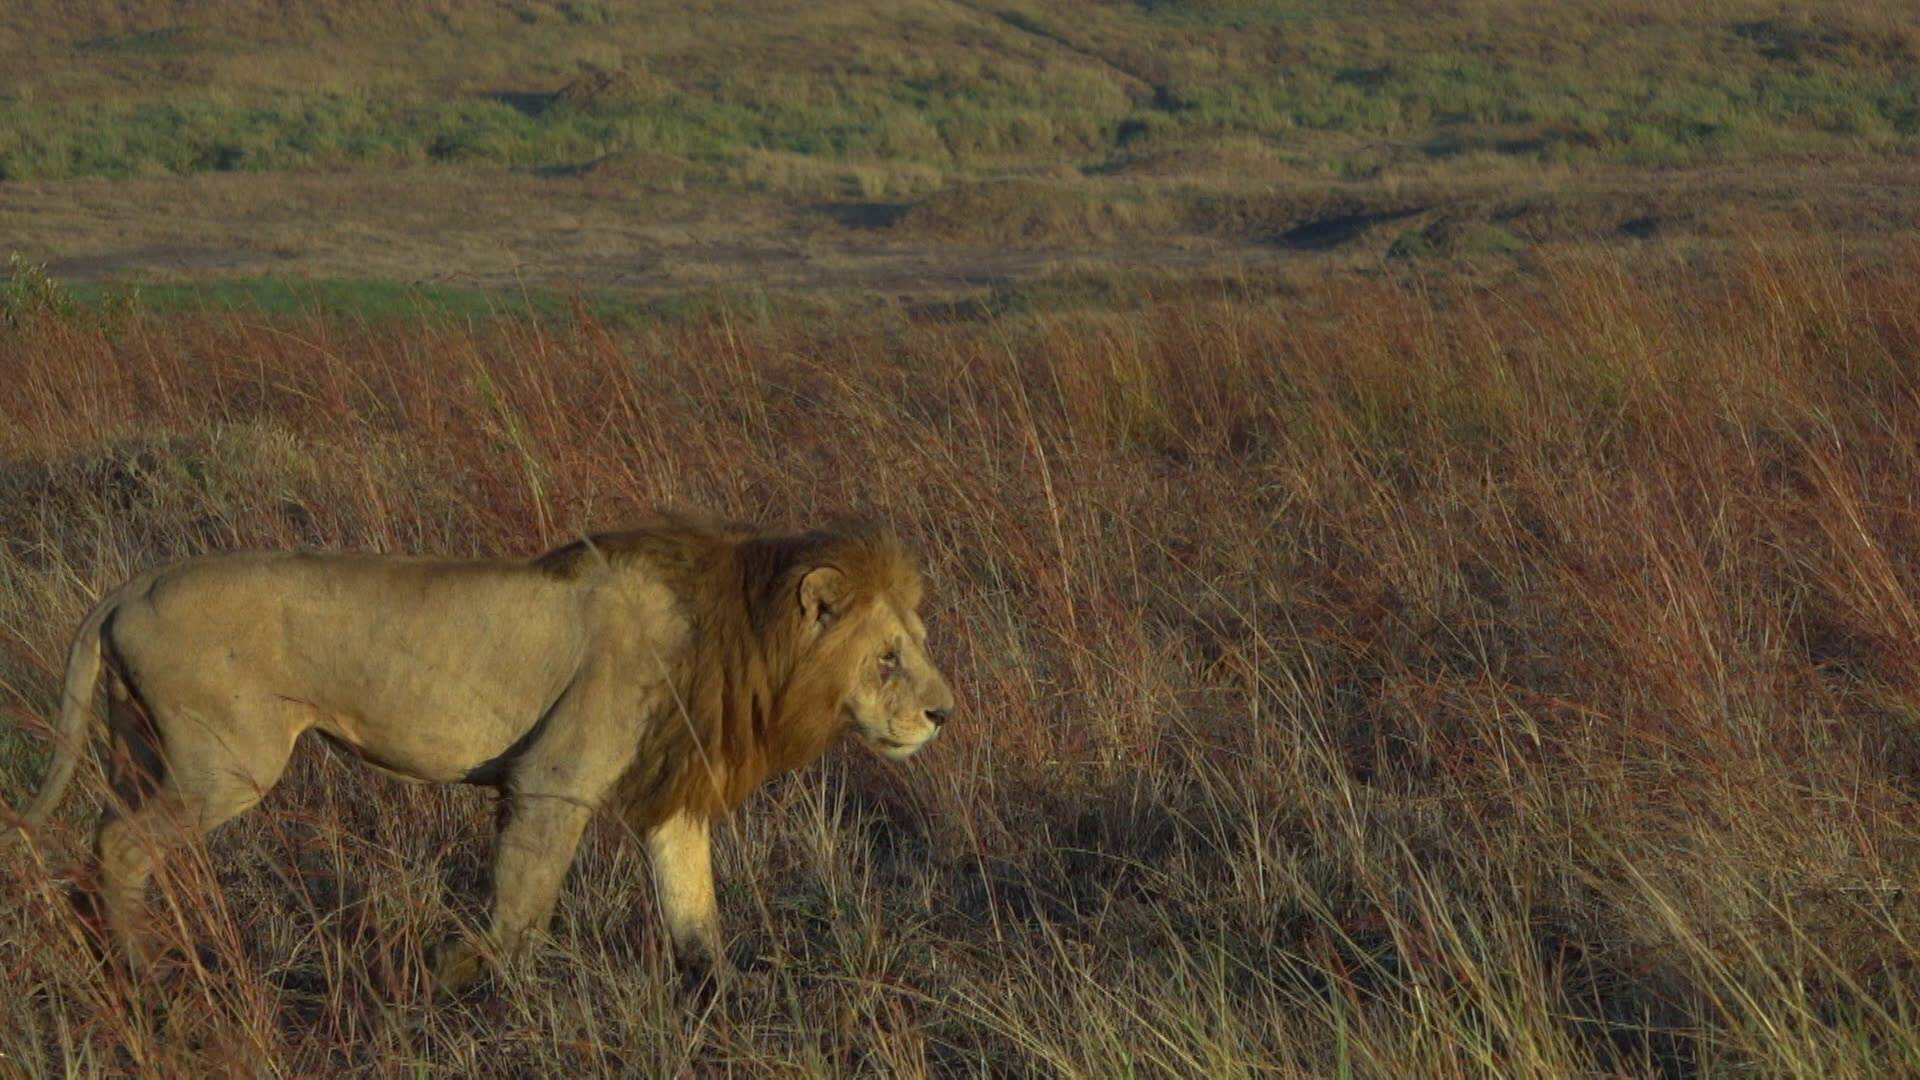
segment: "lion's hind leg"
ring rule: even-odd
[[[165,771],[160,738],[152,715],[113,665],[107,673],[109,749],[105,766],[109,783],[108,801],[93,837],[92,873],[74,900],[89,921],[100,921],[131,967],[138,971],[146,966],[152,950],[143,932],[139,916],[146,886],[155,866],[158,843],[144,834],[169,815],[159,804]]]
[[[171,848],[205,834],[256,804],[284,771],[292,745],[248,734],[241,725],[184,712],[156,717],[122,686],[116,686],[108,708],[116,745],[111,771],[115,801],[95,834],[94,850],[102,917],[129,965],[137,972],[151,962],[157,952],[145,925],[145,890],[159,862]]]

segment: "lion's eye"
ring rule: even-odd
[[[883,674],[891,674],[898,668],[900,661],[898,650],[890,650],[880,657],[880,665]]]

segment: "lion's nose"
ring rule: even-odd
[[[937,727],[944,725],[950,718],[952,710],[946,707],[925,710],[925,714],[929,721]]]

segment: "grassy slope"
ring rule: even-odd
[[[12,1061],[200,1075],[266,1066],[291,1073],[757,1071],[1043,1074],[1577,1075],[1594,1069],[1826,1076],[1894,1075],[1920,1055],[1920,802],[1916,804],[1920,471],[1920,264],[1854,268],[1819,246],[1782,244],[1714,269],[1557,260],[1532,287],[1481,293],[1450,281],[1330,283],[1275,300],[1187,300],[1133,314],[1040,315],[987,326],[719,318],[623,335],[566,319],[437,326],[199,316],[51,316],[23,289],[0,322],[0,684],[16,719],[45,715],[66,634],[97,591],[154,559],[215,548],[301,544],[396,550],[528,551],[654,503],[692,502],[792,524],[849,504],[884,511],[927,556],[935,646],[965,697],[949,738],[906,769],[845,753],[756,797],[726,836],[721,862],[730,928],[756,940],[766,975],[722,1016],[684,1008],[669,996],[641,863],[610,827],[595,831],[532,976],[455,1008],[428,1007],[418,949],[476,906],[488,811],[477,794],[421,791],[311,752],[265,806],[215,839],[216,874],[186,859],[156,897],[226,968],[175,973],[171,996],[101,980],[37,869],[2,855],[0,1050]],[[13,799],[37,770],[13,733],[3,771]]]
[[[510,3],[284,5],[233,0],[210,4],[30,1],[0,20],[0,176],[28,177],[462,161],[560,167],[631,149],[733,163],[750,149],[919,169],[941,177],[1070,164],[1093,170],[1222,146],[1242,167],[1363,175],[1404,163],[1461,165],[1488,158],[1652,164],[1790,154],[1909,155],[1920,132],[1914,68],[1920,42],[1904,2],[1774,3],[1543,5],[1514,2],[1340,5],[1233,2],[1048,3],[1008,0],[681,5],[624,0],[526,0]],[[626,73],[617,87],[556,104],[547,98],[593,69]]]

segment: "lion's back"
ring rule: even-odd
[[[130,597],[109,625],[110,643],[129,672],[160,695],[206,696],[226,690],[307,702],[323,712],[369,721],[406,716],[418,722],[464,715],[472,722],[516,723],[550,703],[591,646],[580,589],[508,562],[459,561],[349,554],[249,553],[189,560],[160,570],[146,589]]]

